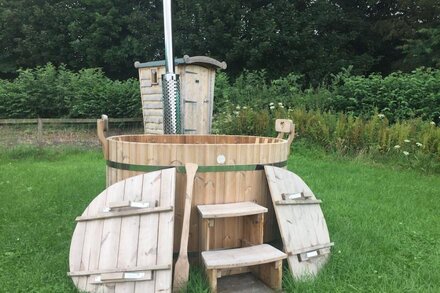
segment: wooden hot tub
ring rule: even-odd
[[[107,186],[129,177],[143,173],[171,167],[177,167],[175,226],[174,250],[178,252],[184,206],[186,182],[184,163],[195,163],[199,165],[195,180],[192,204],[189,243],[188,251],[199,252],[199,232],[198,221],[199,217],[196,206],[201,204],[228,203],[247,201],[252,201],[268,208],[268,212],[265,216],[264,242],[271,241],[277,236],[278,231],[263,165],[272,165],[286,168],[290,147],[293,137],[293,126],[289,120],[278,120],[276,128],[280,133],[278,138],[246,136],[208,135],[127,135],[114,136],[106,138],[104,134],[105,120],[98,120],[98,134],[102,144],[107,166]],[[216,222],[216,234],[211,239],[210,248],[229,248],[241,246],[242,226],[239,217]],[[289,139],[282,139],[283,132],[290,132]]]

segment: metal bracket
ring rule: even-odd
[[[109,203],[108,207],[105,207],[103,211],[105,212],[109,212],[116,209],[131,208],[146,208],[150,207],[150,203],[149,202],[145,202],[127,201],[124,201],[120,202],[113,202]]]
[[[307,200],[305,199],[309,199],[313,196],[311,194],[307,194],[302,191],[303,192],[291,193],[281,193],[283,200],[289,200],[300,199]]]

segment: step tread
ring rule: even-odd
[[[209,251],[202,252],[202,258],[207,269],[220,269],[240,267],[264,264],[284,259],[288,256],[281,251],[267,244],[261,244],[261,245],[232,249]]]
[[[264,207],[257,204],[253,202],[240,202],[236,203],[219,204],[205,205],[199,205],[197,206],[202,218],[216,218],[235,217],[251,215],[266,213],[268,210]]]

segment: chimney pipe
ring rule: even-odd
[[[166,73],[162,75],[163,106],[163,126],[165,134],[181,134],[183,129],[181,121],[180,85],[179,77],[180,76],[174,73],[174,61],[172,43],[171,0],[163,0],[164,30],[165,52]]]

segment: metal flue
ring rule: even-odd
[[[180,88],[179,75],[174,73],[174,61],[172,43],[171,0],[163,0],[164,30],[165,52],[166,73],[162,75],[163,105],[163,118],[164,134],[178,134],[182,133],[181,117]]]
[[[166,73],[174,73],[173,47],[172,46],[172,25],[171,4],[171,0],[163,0],[163,4],[164,26],[164,33],[165,51]]]

